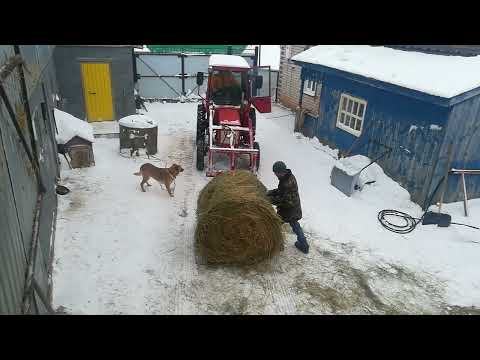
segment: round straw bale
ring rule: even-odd
[[[269,258],[284,249],[284,237],[281,226],[283,222],[276,213],[266,196],[266,188],[251,172],[244,170],[223,172],[210,181],[200,193],[198,200],[197,215],[197,225],[195,235],[200,253],[204,256],[208,263],[219,264],[253,264]]]

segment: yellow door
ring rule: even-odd
[[[98,121],[114,120],[112,95],[110,71],[110,67],[108,63],[97,63],[87,62],[85,63],[81,63],[81,69],[83,82],[84,96],[86,104],[87,117],[89,122]]]

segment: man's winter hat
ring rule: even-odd
[[[285,163],[281,161],[278,161],[273,164],[273,172],[277,173],[281,173],[286,171],[287,169],[287,167]]]

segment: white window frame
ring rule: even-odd
[[[317,95],[318,88],[320,87],[321,90],[321,83],[317,81],[311,80],[306,79],[304,82],[303,93],[313,97]]]
[[[358,137],[361,135],[363,128],[365,115],[367,107],[367,101],[362,99],[351,96],[345,93],[342,93],[340,99],[338,112],[337,117],[336,126],[341,129],[353,135]],[[363,111],[360,117],[359,113],[362,106],[363,106]],[[361,128],[357,129],[357,125],[360,120],[360,127]],[[345,100],[345,109],[342,107]],[[351,126],[353,120],[354,122],[354,127]]]

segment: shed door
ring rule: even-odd
[[[89,122],[100,121],[114,120],[111,82],[110,71],[110,65],[107,63],[98,63],[86,62],[81,64],[81,68],[87,117]]]

